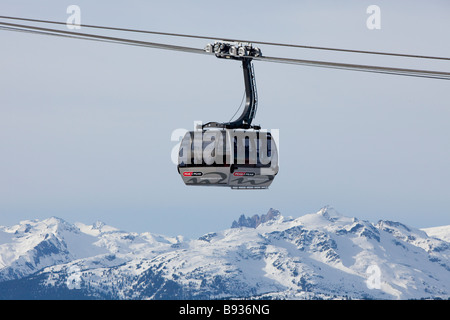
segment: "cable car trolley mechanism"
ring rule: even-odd
[[[213,53],[219,58],[241,60],[243,69],[246,101],[242,113],[236,120],[228,122],[209,122],[198,127],[196,131],[187,132],[181,142],[178,157],[178,171],[184,183],[189,186],[223,186],[235,189],[268,189],[278,172],[278,157],[277,146],[269,131],[261,130],[261,126],[251,125],[255,117],[257,106],[257,95],[254,71],[252,63],[252,58],[261,56],[261,51],[250,43],[217,41],[213,44],[208,44],[205,48],[206,52]]]

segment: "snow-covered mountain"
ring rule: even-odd
[[[426,232],[430,237],[434,237],[445,241],[450,242],[450,225],[445,226],[435,227],[420,229]]]
[[[51,299],[65,298],[108,299],[218,299],[222,298],[271,299],[397,299],[450,298],[450,244],[448,240],[448,228],[418,230],[394,221],[370,222],[343,216],[330,207],[326,207],[317,212],[296,218],[285,217],[272,208],[267,214],[248,218],[244,216],[233,222],[232,228],[207,234],[195,240],[185,240],[181,237],[173,238],[147,233],[140,234],[121,231],[99,222],[89,226],[81,223],[71,224],[57,217],[40,221],[24,221],[13,227],[0,227],[0,298]]]

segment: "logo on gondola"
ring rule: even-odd
[[[253,176],[256,174],[253,172],[234,172],[233,175],[236,176]]]
[[[201,176],[204,174],[201,172],[185,172],[184,171],[183,176]]]

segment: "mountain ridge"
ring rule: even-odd
[[[295,218],[282,216],[278,210],[270,209],[266,214],[240,218],[228,229],[209,233],[193,240],[146,233],[125,232],[100,222],[89,225],[79,223],[71,224],[56,217],[43,220],[28,220],[11,227],[0,227],[0,298],[6,299],[17,297],[33,299],[52,298],[126,299],[221,299],[225,298],[270,299],[416,299],[434,298],[448,299],[450,295],[450,242],[428,235],[425,231],[392,221],[382,220],[375,223],[343,215],[328,205],[318,211]],[[371,285],[374,275],[379,279]]]

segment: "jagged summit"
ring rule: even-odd
[[[99,230],[106,225],[103,221],[98,220],[92,224],[92,228],[98,230]]]
[[[260,216],[256,214],[251,217],[247,217],[243,214],[239,217],[238,221],[233,221],[231,228],[237,228],[241,227],[256,228],[261,224],[274,219],[281,215],[279,211],[271,208],[267,213]]]
[[[338,219],[344,216],[331,206],[330,205],[326,205],[317,212],[317,214],[321,215],[327,219],[329,220],[332,219]]]

